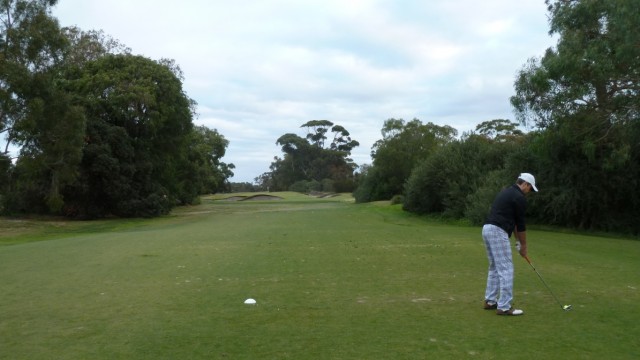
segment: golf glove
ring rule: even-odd
[[[521,248],[520,241],[517,241],[515,245],[518,252],[519,252]]]

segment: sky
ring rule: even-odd
[[[83,30],[100,30],[130,48],[134,54],[157,60],[164,58],[175,60],[184,73],[183,87],[186,94],[198,103],[195,124],[215,129],[230,142],[222,162],[235,164],[233,182],[253,182],[256,177],[268,171],[274,156],[283,156],[275,141],[284,133],[307,134],[300,126],[310,120],[327,120],[345,127],[361,145],[352,151],[352,158],[359,165],[371,163],[371,145],[382,137],[380,130],[385,120],[392,118],[453,126],[461,134],[488,120],[515,118],[508,98],[514,94],[513,84],[517,73],[531,57],[539,57],[557,42],[548,33],[548,19],[544,0],[183,0],[60,0],[52,12],[62,26],[76,26]]]

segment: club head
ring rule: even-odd
[[[570,311],[572,309],[572,305],[565,305],[561,308],[565,311]]]

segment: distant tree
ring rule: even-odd
[[[518,123],[503,119],[496,119],[492,120],[483,122],[476,126],[476,131],[478,134],[497,141],[508,141],[509,139],[523,135],[523,132],[516,127],[518,127]]]
[[[309,143],[319,148],[325,149],[325,143],[328,138],[327,135],[329,132],[333,133],[333,138],[327,148],[334,151],[340,151],[350,153],[355,147],[359,146],[359,142],[350,138],[350,134],[342,125],[335,125],[331,122],[327,120],[312,120],[300,126],[307,129],[307,135],[306,137]]]
[[[227,164],[221,161],[222,158],[225,154],[229,141],[224,138],[217,130],[212,130],[204,126],[196,126],[193,130],[188,142],[189,144],[188,161],[180,163],[186,176],[182,176],[182,188],[189,189],[185,198],[181,199],[181,203],[189,203],[200,194],[210,194],[229,190],[229,184],[227,184],[227,179],[233,176],[234,164]]]
[[[453,141],[439,148],[430,156],[419,163],[414,170],[406,183],[404,209],[415,213],[436,213],[453,218],[461,218],[469,214],[475,217],[479,216],[479,207],[486,209],[493,199],[488,199],[475,193],[489,185],[493,186],[495,177],[489,175],[510,168],[513,158],[520,155],[519,149],[527,147],[527,138],[524,134],[508,137],[495,136],[491,138],[485,135],[472,132],[463,135],[461,139]],[[502,183],[497,187],[490,187],[491,197],[503,186],[510,181],[514,181],[516,174],[514,178],[502,179],[506,183]],[[530,163],[518,158],[516,173],[523,171],[521,167]],[[474,202],[480,199],[489,203],[480,203]],[[490,122],[483,122],[481,128]]]
[[[249,182],[231,182],[229,186],[230,186],[230,190],[232,193],[241,192],[252,192],[259,191],[257,186],[256,185]]]
[[[255,180],[271,190],[287,190],[296,183],[296,188],[301,188],[301,181],[314,181],[320,183],[324,180],[331,180],[337,190],[351,191],[353,187],[353,172],[357,166],[349,157],[352,149],[360,144],[351,138],[349,132],[343,127],[326,120],[312,120],[300,126],[307,129],[307,134],[305,138],[292,133],[283,134],[276,142],[280,146],[284,154],[283,158],[275,157],[270,167],[270,172],[264,174]],[[326,142],[331,134],[333,134],[330,143]]]
[[[358,202],[363,202],[377,200],[389,200],[392,196],[404,193],[404,184],[419,161],[424,160],[438,148],[454,140],[458,132],[450,126],[439,126],[432,123],[423,124],[418,118],[406,123],[403,119],[387,119],[381,131],[383,138],[374,143],[371,154],[373,161],[372,167],[360,183],[361,188],[357,189],[354,195]]]

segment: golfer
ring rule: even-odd
[[[519,244],[519,252],[524,258],[527,254],[526,226],[525,221],[526,200],[525,195],[532,191],[537,192],[534,175],[522,172],[514,184],[501,191],[496,197],[491,207],[490,213],[483,227],[482,234],[486,249],[489,263],[484,305],[485,310],[496,310],[497,315],[523,315],[523,310],[512,308],[514,272],[509,238],[515,231],[515,237]]]

